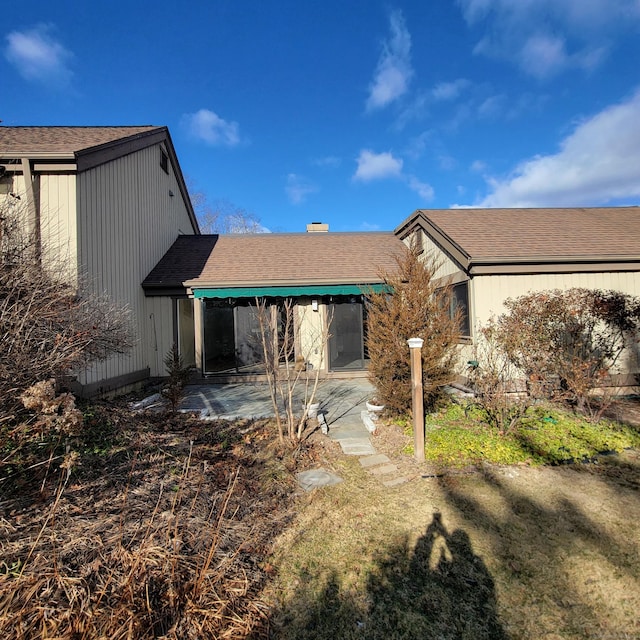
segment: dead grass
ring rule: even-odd
[[[640,638],[640,456],[636,450],[601,459],[597,464],[559,467],[484,467],[450,472],[417,464],[401,452],[407,441],[401,429],[388,425],[374,441],[379,452],[384,452],[413,480],[390,490],[353,460],[337,454],[333,466],[346,482],[308,495],[292,526],[280,537],[273,561],[279,572],[271,590],[277,638],[469,638],[630,640]]]
[[[40,478],[24,479],[3,495],[0,523],[0,637],[4,639],[49,638],[224,638],[267,637],[269,617],[260,592],[271,571],[265,560],[274,536],[288,525],[293,484],[286,465],[296,465],[286,453],[274,447],[265,424],[210,424],[178,417],[132,416],[114,407],[109,414],[118,415],[121,425],[136,420],[129,447],[86,458],[81,468],[52,470],[42,486]]]
[[[640,638],[640,456],[637,451],[600,459],[599,464],[545,468],[488,466],[451,472],[415,462],[402,452],[408,440],[399,427],[385,426],[373,440],[379,452],[386,453],[410,481],[390,490],[333,442],[317,434],[294,450],[281,449],[274,441],[275,428],[261,423],[204,423],[180,417],[134,416],[116,406],[107,407],[111,426],[84,446],[79,468],[37,467],[0,486],[0,639],[175,638],[376,638],[554,640],[559,639],[628,640]],[[310,466],[324,466],[345,480],[336,486],[301,495],[292,474]]]

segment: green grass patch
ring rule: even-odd
[[[640,446],[640,434],[631,427],[606,420],[593,424],[581,417],[557,407],[531,407],[520,423],[509,433],[502,435],[481,421],[481,413],[472,407],[466,409],[461,404],[451,404],[438,412],[427,416],[425,425],[426,433],[425,455],[428,460],[440,464],[454,466],[464,466],[485,461],[497,464],[557,464],[587,461],[602,453],[619,452],[625,449]]]

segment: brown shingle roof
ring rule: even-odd
[[[394,256],[403,251],[403,243],[390,232],[354,233],[316,233],[260,234],[209,236],[181,236],[144,281],[143,285],[149,294],[151,288],[170,287],[186,282],[192,287],[271,286],[290,284],[373,284],[381,281],[380,273],[395,268]]]
[[[154,290],[159,291],[176,290],[183,289],[182,282],[199,277],[219,237],[218,235],[180,235],[159,262],[143,281],[142,285],[148,293]]]
[[[200,276],[192,282],[192,286],[231,286],[254,285],[351,283],[359,284],[380,282],[380,271],[393,269],[395,262],[393,257],[402,250],[402,243],[390,232],[352,233],[305,233],[238,235],[221,236],[210,256]]]
[[[0,156],[27,156],[40,153],[53,154],[71,154],[101,145],[157,130],[161,131],[162,127],[146,125],[144,126],[101,126],[77,127],[73,126],[11,127],[0,127]]]
[[[402,237],[415,223],[439,233],[473,263],[485,261],[501,262],[534,260],[538,261],[599,260],[640,260],[640,207],[605,207],[599,208],[527,209],[474,209],[418,210],[395,230]]]

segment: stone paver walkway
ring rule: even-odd
[[[371,440],[371,427],[366,425],[365,416],[370,424],[376,425],[371,420],[365,409],[357,416],[353,415],[336,423],[334,428],[329,431],[329,437],[338,442],[346,455],[358,456],[361,466],[380,480],[384,486],[391,487],[405,483],[409,480],[401,475],[396,465],[385,455],[377,452]]]
[[[344,454],[359,457],[362,467],[379,479],[385,486],[392,487],[407,481],[387,456],[377,453],[370,436],[375,424],[366,410],[366,400],[373,395],[373,386],[365,379],[329,380],[320,382],[316,396],[328,427],[328,437],[339,443]],[[192,385],[188,387],[182,410],[199,412],[203,419],[265,418],[274,416],[267,385],[255,383]],[[308,490],[315,487],[330,486],[341,480],[323,469],[316,469],[299,475],[298,480],[303,489]],[[303,398],[297,399],[302,404]]]

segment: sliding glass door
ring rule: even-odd
[[[360,300],[349,299],[348,301],[329,304],[329,316],[331,321],[329,345],[329,365],[331,370],[361,370],[365,368],[365,351],[363,305]]]
[[[263,361],[259,326],[255,307],[248,304],[230,304],[226,301],[214,299],[205,301],[203,311],[204,347],[204,374],[249,372],[255,370]]]

